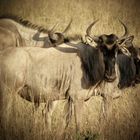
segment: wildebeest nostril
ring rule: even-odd
[[[109,76],[112,76],[114,71],[111,69],[110,69],[105,73]]]

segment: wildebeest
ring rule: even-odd
[[[20,96],[27,100],[36,103],[34,104],[38,104],[41,102],[48,102],[56,100],[66,99],[73,102],[75,107],[76,117],[78,127],[80,124],[80,113],[82,110],[78,107],[82,107],[84,100],[88,99],[93,90],[90,88],[96,86],[96,84],[104,79],[105,66],[104,62],[103,55],[99,48],[93,47],[88,44],[82,43],[75,49],[63,43],[64,48],[58,48],[60,47],[46,49],[37,48],[10,48],[1,52],[0,66],[1,82],[1,93],[4,93],[6,89],[4,89],[5,85],[12,91],[19,92]],[[18,61],[22,57],[20,64]],[[69,49],[66,47],[70,47]]]
[[[71,107],[70,102],[71,100],[74,105],[76,117],[77,125],[80,126],[82,118],[81,119],[82,107],[84,105],[84,101],[88,99],[92,95],[94,94],[94,89],[96,89],[96,86],[104,76],[104,65],[103,56],[99,49],[93,48],[88,45],[86,46],[82,46],[81,49],[79,48],[78,52],[72,48],[71,48],[74,53],[66,53],[67,48],[62,49],[59,52],[59,48],[50,48],[48,49],[28,47],[30,48],[9,48],[0,53],[0,75],[1,81],[0,86],[0,91],[3,96],[9,92],[16,93],[20,95],[23,98],[27,100],[36,104],[49,102],[58,100],[62,100],[64,99],[68,101],[67,106],[66,114],[71,112]],[[117,88],[116,80],[114,83],[110,83],[106,82],[100,86],[100,83],[99,86],[100,90],[104,93],[111,94],[115,94],[111,92]]]
[[[19,94],[23,98],[36,104],[38,104],[41,102],[45,103],[51,101],[66,99],[68,100],[72,100],[75,106],[76,112],[77,115],[79,114],[77,108],[82,105],[82,101],[83,101],[91,94],[90,87],[95,86],[97,82],[103,79],[104,73],[104,63],[102,54],[99,49],[92,48],[91,46],[83,46],[78,54],[74,53],[66,54],[68,53],[61,52],[54,48],[45,49],[41,48],[28,47],[24,48],[10,48],[3,51],[0,55],[0,62],[1,68],[0,66],[1,89],[1,93],[6,93],[6,87],[8,88],[7,90],[14,91]],[[79,120],[81,116],[77,116],[77,117],[77,121]],[[22,56],[21,62],[19,61]]]
[[[136,68],[136,66],[135,66],[133,57],[130,57],[123,54],[118,54],[117,59],[117,61],[116,59],[119,69],[119,79],[120,77],[118,85],[119,88],[123,88],[128,87],[135,84]]]
[[[62,44],[61,46],[54,48],[48,48],[47,50],[42,48],[11,48],[7,49],[0,53],[0,77],[1,81],[0,88],[1,93],[4,94],[7,92],[12,91],[19,94],[23,98],[31,102],[33,102],[37,105],[42,102],[45,103],[64,99],[68,101],[67,108],[67,113],[70,117],[69,111],[70,113],[71,107],[70,103],[73,102],[76,116],[76,122],[77,126],[80,126],[81,120],[82,107],[84,102],[92,96],[96,89],[98,85],[100,86],[100,82],[103,80],[106,73],[106,66],[110,60],[105,58],[109,55],[105,55],[107,50],[102,50],[102,48],[98,46],[98,42],[96,47],[94,46],[92,47],[87,41],[87,44],[81,42],[81,43],[76,45],[76,49],[66,44]],[[106,87],[105,89],[103,84],[101,91],[111,93],[113,87],[111,83],[106,84],[104,81]],[[107,53],[112,56],[111,59],[115,57],[115,52],[113,57],[111,53]],[[91,26],[87,30],[87,35],[89,35],[89,30]],[[108,71],[110,71],[110,65],[108,65]],[[110,85],[112,88],[110,89],[106,85]],[[108,76],[108,80],[112,75],[112,74]],[[119,47],[118,49],[122,51]],[[20,60],[21,56],[23,58]],[[112,63],[115,65],[115,62]],[[117,84],[114,85],[117,87]]]
[[[29,47],[23,48],[9,48],[1,52],[0,53],[0,79],[1,77],[0,91],[3,95],[10,91],[19,94],[23,98],[38,105],[42,102],[47,103],[58,100],[62,100],[64,99],[68,101],[67,108],[67,113],[69,117],[70,113],[71,107],[70,103],[73,102],[74,106],[76,118],[76,124],[80,127],[82,116],[81,117],[83,103],[92,96],[95,90],[100,83],[104,78],[105,71],[105,67],[104,56],[100,49],[101,48],[93,47],[88,44],[81,43],[76,49],[65,44],[55,48],[48,48],[47,50],[42,48]]]
[[[105,72],[106,70],[105,75],[106,81],[110,81],[110,82],[114,80],[115,80],[116,76],[115,78],[115,54],[116,50],[118,47],[117,41],[122,40],[122,39],[127,37],[128,35],[128,30],[125,24],[121,21],[120,22],[123,26],[125,30],[124,34],[120,37],[118,37],[118,36],[114,34],[106,35],[107,34],[99,35],[100,36],[91,35],[91,30],[93,26],[96,23],[92,23],[87,30],[87,37],[86,35],[87,40],[88,40],[92,43],[93,41],[95,45],[96,42],[97,47],[99,47],[104,56],[105,66]],[[122,48],[122,52],[124,48],[120,47],[121,50]]]
[[[135,82],[138,83],[140,82],[140,49],[137,47],[133,45],[133,43],[134,35],[133,37],[132,35],[127,37],[124,39],[119,41],[118,44],[124,47],[124,48],[128,48],[126,49],[130,52],[131,56],[133,59],[136,69],[136,73]],[[123,66],[127,68],[128,66],[129,65],[125,65]],[[130,75],[129,73],[128,78]]]
[[[72,20],[70,22],[66,28],[63,32],[63,33],[56,32],[56,33],[52,30],[54,29],[49,30],[41,26],[36,25],[32,23],[29,21],[17,16],[11,15],[2,15],[4,16],[0,16],[0,40],[1,38],[0,47],[2,50],[4,47],[15,46],[19,47],[26,46],[30,46],[45,47],[49,47],[49,46],[61,44],[63,40],[63,34],[68,31],[69,28],[71,24]],[[61,42],[57,42],[58,39]]]

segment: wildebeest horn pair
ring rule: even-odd
[[[54,29],[57,25],[57,24],[53,26],[53,28],[49,31],[48,35],[52,43],[56,45],[62,44],[64,41],[64,35],[69,29],[71,25],[72,21],[72,18],[69,23],[62,33],[56,32],[55,34]]]
[[[90,39],[96,42],[98,42],[99,38],[99,37],[94,35],[93,37],[91,34],[91,30],[92,28],[95,24],[96,23],[100,20],[97,20],[95,21],[89,25],[86,31],[86,34],[89,38],[90,36]],[[125,24],[120,20],[119,21],[123,26],[125,31],[123,35],[119,38],[119,40],[124,39],[128,36],[129,33],[127,28]]]

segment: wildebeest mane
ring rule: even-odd
[[[81,59],[83,72],[83,77],[84,83],[86,83],[87,88],[94,85],[98,82],[102,80],[103,80],[104,76],[105,68],[103,58],[103,56],[99,49],[94,48],[89,45],[85,44],[84,43],[80,50],[80,54],[79,54]]]
[[[0,19],[9,19],[13,20],[18,23],[26,27],[37,30],[41,32],[48,33],[48,29],[47,29],[42,26],[37,25],[33,23],[28,20],[27,20],[20,16],[9,14],[4,14],[6,15],[2,15],[1,14]]]
[[[119,70],[119,72],[120,74],[118,87],[121,89],[122,88],[128,87],[134,84],[136,73],[136,66],[135,66],[133,57],[129,57],[123,54],[118,54],[117,59],[117,63]]]

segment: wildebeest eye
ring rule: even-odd
[[[98,43],[102,43],[103,41],[101,37],[100,36],[97,42]]]

